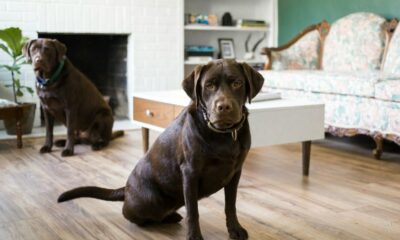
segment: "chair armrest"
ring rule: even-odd
[[[301,32],[284,45],[277,47],[270,48],[266,47],[261,50],[261,54],[267,56],[267,61],[263,69],[268,70],[272,69],[274,62],[278,61],[282,61],[282,58],[286,58],[284,54],[280,54],[287,50],[294,48],[292,47],[308,34],[316,30],[318,31],[320,48],[318,52],[318,56],[317,69],[321,68],[320,67],[320,63],[322,58],[322,48],[325,38],[329,31],[330,24],[325,20],[320,23],[312,25],[306,28]],[[279,60],[275,57],[274,59],[274,55],[279,55]]]

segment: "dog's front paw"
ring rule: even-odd
[[[93,143],[91,146],[92,150],[95,151],[101,150],[103,148],[108,144],[105,142],[95,142],[97,143]]]
[[[66,157],[74,155],[73,154],[73,150],[69,149],[64,149],[61,154],[63,156],[61,157]]]
[[[51,152],[52,147],[48,145],[45,145],[41,147],[39,152],[42,154],[44,153],[48,153]]]
[[[229,235],[231,239],[242,240],[248,239],[248,234],[246,230],[242,227],[240,225],[236,227],[228,229]]]

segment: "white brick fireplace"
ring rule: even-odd
[[[130,105],[129,110],[132,111],[132,96],[134,91],[176,89],[180,87],[180,83],[183,78],[183,0],[0,0],[0,28],[13,27],[18,27],[22,29],[24,35],[32,39],[38,37],[38,33],[77,33],[128,34],[127,73],[127,87],[128,101]],[[3,86],[10,77],[8,72],[0,70],[0,97],[11,99],[11,91]],[[23,69],[21,79],[24,84],[34,86],[34,76],[30,66],[26,65]],[[25,93],[24,101],[33,101],[38,102],[36,95],[32,97]],[[0,63],[8,63],[6,55],[0,52]],[[36,114],[37,119],[40,114]]]

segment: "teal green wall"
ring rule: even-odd
[[[350,13],[362,11],[373,12],[378,14],[388,19],[396,17],[396,18],[400,19],[400,0],[278,0],[279,32],[279,44],[281,45],[289,40],[306,27],[312,24],[317,23],[325,19],[331,23],[335,20]]]

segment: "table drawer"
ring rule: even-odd
[[[175,116],[174,105],[143,99],[134,97],[134,117],[133,115],[134,120],[146,123],[165,128],[174,120]]]

